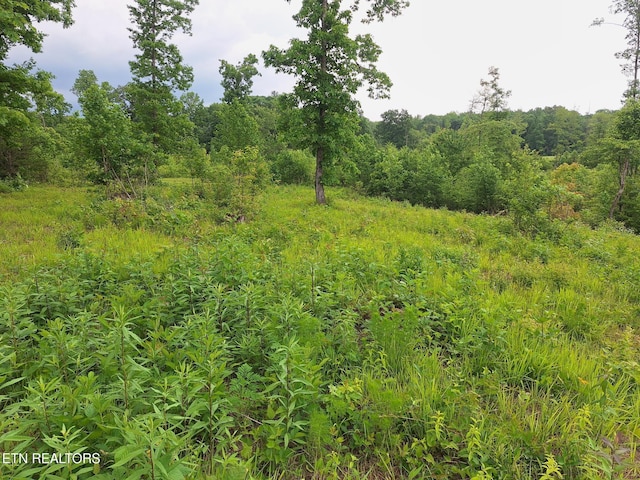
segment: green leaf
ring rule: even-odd
[[[137,480],[141,478],[146,474],[149,474],[143,469],[138,469],[132,473],[124,479],[122,480]]]
[[[122,466],[126,464],[130,461],[137,457],[146,457],[146,448],[137,448],[129,446],[120,447],[114,451],[114,457],[116,461],[111,467],[113,469]]]
[[[24,377],[17,377],[5,383],[0,385],[0,390],[1,390],[19,382],[26,378]],[[0,382],[4,380],[5,377],[0,377]]]

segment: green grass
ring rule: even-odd
[[[15,275],[32,267],[51,260],[60,253],[59,242],[60,235],[80,227],[79,217],[81,205],[87,203],[87,193],[82,190],[62,190],[52,187],[32,187],[24,191],[0,195],[0,246],[2,254],[0,256],[0,273]]]
[[[44,264],[51,264],[61,260],[75,251],[80,250],[119,258],[124,262],[138,255],[147,256],[173,245],[175,239],[149,228],[118,228],[108,220],[104,220],[95,225],[95,212],[91,207],[92,203],[100,202],[100,196],[91,190],[84,188],[67,188],[63,190],[52,186],[33,186],[24,191],[0,195],[0,226],[0,277],[17,278],[27,275],[35,268]]]
[[[309,478],[318,479],[443,478],[506,479],[559,478],[637,478],[640,473],[637,445],[640,438],[640,239],[611,229],[592,230],[577,224],[559,225],[546,238],[521,235],[508,217],[477,216],[359,197],[347,190],[329,189],[330,206],[315,206],[310,188],[272,187],[261,197],[261,209],[251,222],[216,224],[210,203],[193,198],[189,183],[174,181],[153,191],[143,204],[98,200],[89,191],[38,187],[3,197],[0,271],[6,276],[1,288],[0,451],[33,450],[66,441],[67,447],[102,451],[101,479],[138,471],[150,478]],[[25,467],[0,465],[0,475],[27,476]],[[59,476],[89,478],[79,466]],[[45,475],[45,466],[30,476]]]

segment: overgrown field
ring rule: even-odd
[[[263,196],[261,209],[247,223],[223,222],[189,184],[175,184],[154,190],[143,201],[101,200],[88,191],[36,187],[0,198],[0,478],[206,479],[532,479],[640,478],[640,238],[612,227],[595,230],[560,222],[537,239],[520,234],[508,217],[476,216],[357,197],[346,191],[330,189],[330,207],[315,206],[310,188],[274,187]],[[22,461],[20,454],[96,454],[100,461]]]

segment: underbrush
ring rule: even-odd
[[[268,191],[255,221],[216,226],[201,219],[202,203],[176,209],[191,216],[182,228],[156,231],[151,223],[113,222],[110,214],[87,230],[79,226],[63,257],[5,283],[0,291],[0,452],[98,453],[99,462],[2,462],[0,473],[7,478],[128,478],[293,479],[466,478],[479,479],[632,478],[639,475],[640,406],[638,260],[640,242],[630,234],[568,226],[555,241],[518,235],[508,218],[476,216],[360,198],[346,191],[335,191],[330,207],[313,206],[309,189],[280,187]],[[183,201],[164,191],[168,198],[154,197],[156,203]],[[73,222],[87,222],[86,209]]]
[[[99,194],[84,208],[82,220],[86,230],[110,226],[133,229],[145,228],[162,234],[176,237],[197,235],[202,228],[209,228],[213,225],[250,219],[255,215],[257,197],[238,197],[234,194],[221,192],[221,188],[213,188],[208,184],[197,181],[172,181],[168,179],[165,183],[148,187],[138,198],[117,197],[107,198]]]
[[[27,182],[18,174],[14,177],[10,178],[0,178],[0,194],[4,194],[21,191],[25,190],[28,186]]]

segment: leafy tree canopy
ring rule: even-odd
[[[409,145],[409,134],[412,127],[412,116],[404,109],[402,110],[388,110],[381,115],[381,120],[376,127],[376,134],[380,142],[384,144],[391,143],[399,148]]]
[[[223,102],[230,104],[235,100],[244,100],[250,95],[253,84],[253,77],[257,75],[261,75],[256,67],[258,60],[256,55],[250,54],[241,62],[234,66],[225,60],[220,60],[220,66],[219,71],[223,78],[221,84],[224,89]]]
[[[7,66],[5,62],[11,48],[18,45],[24,45],[36,53],[41,51],[44,34],[38,29],[36,24],[43,21],[61,22],[65,27],[71,24],[71,10],[74,5],[74,0],[2,0],[0,12],[0,140],[0,177],[18,175],[28,163],[28,158],[34,149],[34,138],[42,136],[35,122],[46,125],[69,109],[62,96],[54,91],[51,85],[52,74],[35,69],[35,62],[31,60],[19,65]],[[35,109],[37,116],[29,112]],[[20,163],[16,160],[20,156]]]
[[[165,153],[174,153],[182,148],[183,138],[193,133],[193,126],[183,114],[182,105],[174,97],[174,90],[187,91],[193,80],[192,68],[184,64],[178,47],[170,42],[176,32],[181,31],[187,34],[191,34],[191,21],[189,15],[198,4],[200,0],[135,0],[135,4],[128,7],[134,26],[129,29],[134,46],[140,51],[130,63],[133,82],[128,87],[128,94],[131,102],[132,118],[144,133],[150,135],[153,145]]]
[[[3,0],[2,5],[2,12],[0,16],[0,60],[6,59],[9,49],[17,45],[25,45],[35,53],[41,52],[44,34],[36,28],[36,24],[43,21],[61,22],[65,27],[70,26],[72,22],[71,11],[75,4],[74,0]]]
[[[192,68],[183,64],[183,59],[177,46],[169,42],[177,31],[181,31],[187,34],[191,34],[191,21],[188,16],[198,4],[200,0],[136,0],[134,5],[128,6],[132,22],[136,26],[129,29],[131,38],[135,48],[141,51],[130,64],[131,72],[136,83],[148,84],[151,89],[157,89],[163,87],[183,91],[187,91],[193,80]]]
[[[507,101],[511,94],[511,90],[506,90],[499,85],[500,74],[497,67],[491,66],[489,69],[489,79],[481,79],[480,84],[481,88],[473,98],[471,102],[471,111],[481,114],[490,113],[494,114],[506,110],[507,106]]]
[[[289,98],[292,105],[300,106],[301,112],[301,123],[304,127],[303,142],[313,150],[316,156],[316,201],[322,204],[326,202],[322,180],[323,168],[336,160],[340,152],[353,136],[359,122],[347,118],[357,116],[358,104],[353,95],[365,84],[371,98],[388,98],[391,82],[388,76],[375,67],[381,50],[369,34],[350,36],[349,29],[355,14],[364,2],[357,0],[347,7],[343,0],[303,0],[300,11],[293,17],[298,27],[305,29],[309,33],[305,40],[293,39],[288,49],[282,49],[272,46],[262,54],[266,65],[273,67],[279,72],[295,76],[297,80],[292,94]],[[368,6],[362,19],[366,23],[376,20],[381,21],[387,14],[398,15],[409,2],[398,0],[375,0],[366,2]]]
[[[627,32],[625,38],[627,42],[627,48],[615,54],[616,58],[624,60],[622,67],[623,73],[630,77],[628,90],[624,94],[625,98],[637,99],[640,95],[640,81],[639,77],[640,69],[640,0],[614,0],[611,6],[611,13],[626,15],[622,24],[613,24],[624,27]],[[599,26],[607,23],[604,18],[600,18],[593,21],[592,25]]]

